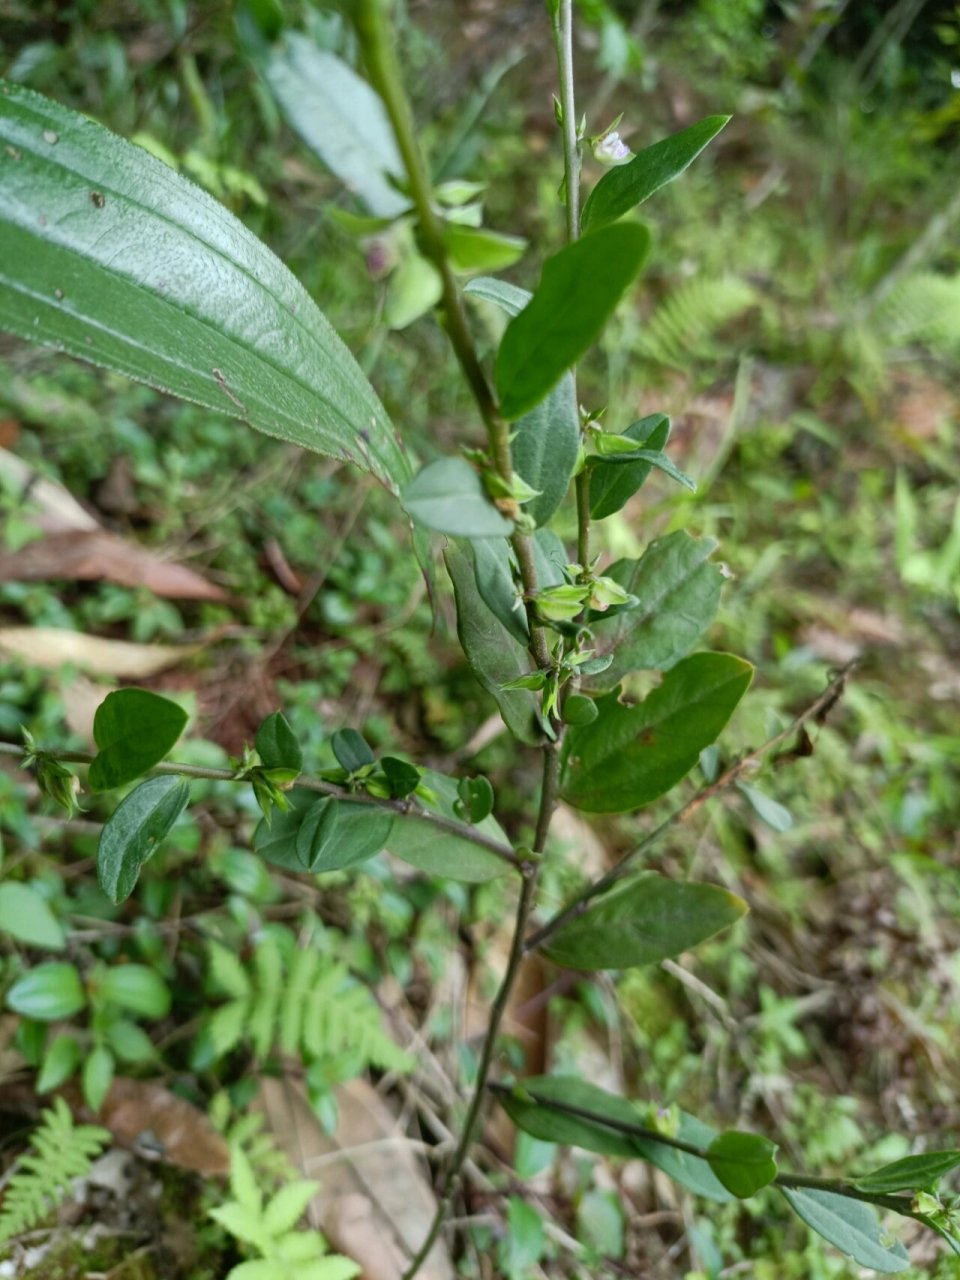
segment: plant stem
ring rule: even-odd
[[[347,788],[320,778],[301,776],[294,781],[293,786],[340,798],[349,798],[352,803],[365,804],[390,811],[400,817],[416,817],[443,831],[475,844],[522,872],[525,863],[511,847],[480,832],[473,826],[446,817],[404,800],[393,800],[351,791]],[[249,779],[227,769],[182,764],[172,761],[163,761],[152,767],[144,776],[175,775],[196,779],[242,783]],[[57,750],[45,751],[41,753],[63,763],[89,765],[95,757],[91,753]],[[22,759],[30,753],[18,744],[0,742],[0,754]]]
[[[500,478],[509,486],[513,479],[508,424],[500,414],[498,402],[480,361],[468,323],[464,302],[446,251],[443,224],[434,207],[430,179],[417,138],[412,111],[404,88],[388,18],[389,0],[357,0],[354,17],[369,79],[384,102],[404,165],[417,218],[420,247],[440,275],[445,326],[453,348],[486,427],[491,458]],[[535,615],[533,599],[539,589],[530,536],[517,532],[512,537],[527,605],[532,654],[539,667],[547,668],[551,661],[544,631]],[[504,514],[514,517],[519,513],[515,504],[503,499]]]
[[[709,1162],[708,1150],[646,1126],[616,1119],[590,1109],[540,1096],[521,1087],[524,1097],[544,1109],[586,1120],[616,1132],[664,1145]],[[868,1203],[926,1223],[926,1216],[913,1212],[911,1200],[899,1196],[861,1191],[847,1181],[804,1174],[778,1173],[770,1185],[788,1189],[810,1189],[823,1191]],[[493,1081],[488,1087],[490,1092],[500,1097],[512,1095],[512,1087]],[[643,1157],[643,1152],[638,1150],[637,1155]]]
[[[574,242],[579,236],[580,202],[580,160],[574,88],[573,51],[573,0],[560,0],[554,19],[554,32],[557,54],[564,156],[564,187],[568,242]]]
[[[607,873],[589,884],[570,902],[530,936],[524,944],[524,952],[533,951],[564,925],[583,914],[592,900],[604,893],[632,869],[637,860],[670,829],[687,818],[711,798],[736,783],[744,773],[751,771],[765,756],[800,732],[809,721],[822,722],[841,696],[847,677],[857,664],[856,659],[843,667],[822,693],[782,731],[732,764],[716,779],[696,792],[688,801],[650,832]]]
[[[480,1123],[500,1028],[524,954],[523,935],[535,902],[539,876],[539,857],[528,861],[522,869],[523,878],[507,966],[492,1006],[473,1091],[457,1147],[438,1190],[438,1206],[429,1231],[402,1279],[413,1280],[431,1251],[449,1211],[462,1169]],[[542,787],[533,852],[538,855],[543,852],[556,803],[559,786],[559,751],[554,743],[543,747],[543,766]]]

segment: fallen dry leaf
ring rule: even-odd
[[[435,1199],[396,1117],[368,1083],[358,1079],[336,1088],[339,1118],[335,1136],[324,1134],[299,1083],[289,1079],[264,1078],[256,1103],[264,1112],[278,1144],[305,1176],[319,1181],[321,1189],[310,1205],[311,1222],[325,1233],[334,1249],[354,1259],[363,1268],[361,1280],[400,1280],[410,1256],[424,1239],[437,1206]],[[444,1245],[437,1243],[419,1274],[422,1280],[453,1280],[455,1272]]]
[[[229,1153],[226,1141],[201,1110],[159,1084],[121,1077],[114,1080],[96,1120],[107,1128],[117,1141],[144,1154],[154,1153],[172,1163],[205,1176],[223,1176],[229,1172]]]
[[[118,678],[145,678],[179,664],[200,651],[202,645],[171,646],[155,644],[138,644],[95,637],[64,629],[39,627],[0,628],[0,656],[15,657],[27,664],[47,669],[55,669],[70,663],[92,674]]]
[[[129,587],[145,587],[157,595],[168,598],[224,601],[229,597],[222,589],[187,567],[164,560],[145,548],[102,530],[73,531],[57,533],[29,543],[17,551],[0,550],[0,581],[25,581],[58,578],[73,580],[92,580],[105,579]]]
[[[62,485],[45,477],[22,459],[5,449],[0,449],[0,477],[8,486],[27,496],[34,510],[37,526],[48,532],[64,532],[74,530],[96,530],[100,527],[96,519],[79,504]]]
[[[91,747],[95,745],[93,731],[93,725],[96,711],[108,694],[114,691],[115,686],[95,683],[82,675],[76,675],[67,682],[63,682],[60,692],[66,724],[72,733],[80,737]]]

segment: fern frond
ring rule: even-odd
[[[713,344],[714,337],[723,326],[740,315],[756,301],[755,291],[749,284],[735,277],[722,277],[717,279],[694,278],[676,286],[645,323],[637,343],[640,352],[658,363],[688,369],[692,359],[714,358],[716,354]]]
[[[960,350],[960,274],[948,276],[930,272],[918,272],[895,285],[879,309],[878,320],[885,336],[892,345],[920,344],[937,354],[948,355]]]
[[[89,1125],[76,1126],[69,1108],[62,1098],[56,1098],[52,1108],[44,1112],[40,1124],[32,1135],[30,1151],[18,1159],[3,1193],[0,1215],[0,1244],[33,1228],[51,1214],[64,1199],[73,1180],[85,1176],[110,1139],[110,1133],[101,1127]]]

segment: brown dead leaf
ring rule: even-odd
[[[390,1109],[367,1082],[358,1079],[336,1088],[339,1120],[335,1137],[324,1134],[299,1083],[289,1079],[264,1078],[255,1104],[264,1111],[279,1146],[305,1175],[320,1182],[322,1189],[310,1204],[311,1222],[327,1236],[333,1248],[357,1261],[363,1269],[362,1280],[399,1280],[410,1257],[425,1237],[437,1205],[407,1138]],[[419,1274],[422,1280],[453,1280],[455,1272],[444,1245],[437,1243]]]
[[[116,1140],[145,1154],[154,1152],[173,1164],[206,1176],[223,1176],[229,1172],[229,1153],[226,1141],[201,1110],[156,1083],[117,1077],[113,1082],[96,1120],[110,1131]]]
[[[20,431],[20,423],[15,419],[9,417],[0,419],[0,448],[7,449],[14,445],[19,437]]]
[[[93,733],[93,723],[97,709],[109,693],[113,692],[115,686],[95,683],[82,675],[76,675],[68,682],[64,682],[60,690],[66,724],[71,732],[83,739],[91,747],[95,745]]]
[[[102,530],[74,530],[55,534],[29,543],[16,552],[0,550],[0,581],[25,581],[58,578],[73,580],[92,580],[105,579],[129,587],[145,587],[157,595],[168,598],[225,601],[228,597],[222,589],[187,567],[164,560],[145,548]]]
[[[56,669],[68,664],[73,664],[94,675],[128,679],[145,678],[177,665],[201,651],[202,645],[171,646],[156,644],[138,644],[95,637],[64,629],[40,627],[0,627],[0,656],[17,658],[26,664],[48,669]]]

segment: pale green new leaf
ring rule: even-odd
[[[395,493],[411,472],[394,431],[369,382],[309,295],[270,250],[214,199],[141,148],[118,137],[91,120],[21,86],[0,81],[0,329],[102,365],[173,394],[246,421],[266,433],[368,469]]]
[[[45,898],[35,889],[29,885],[13,882],[0,885],[0,933],[6,933],[18,941],[27,945],[50,950],[63,950],[65,943],[65,934],[62,926],[52,912]]]

